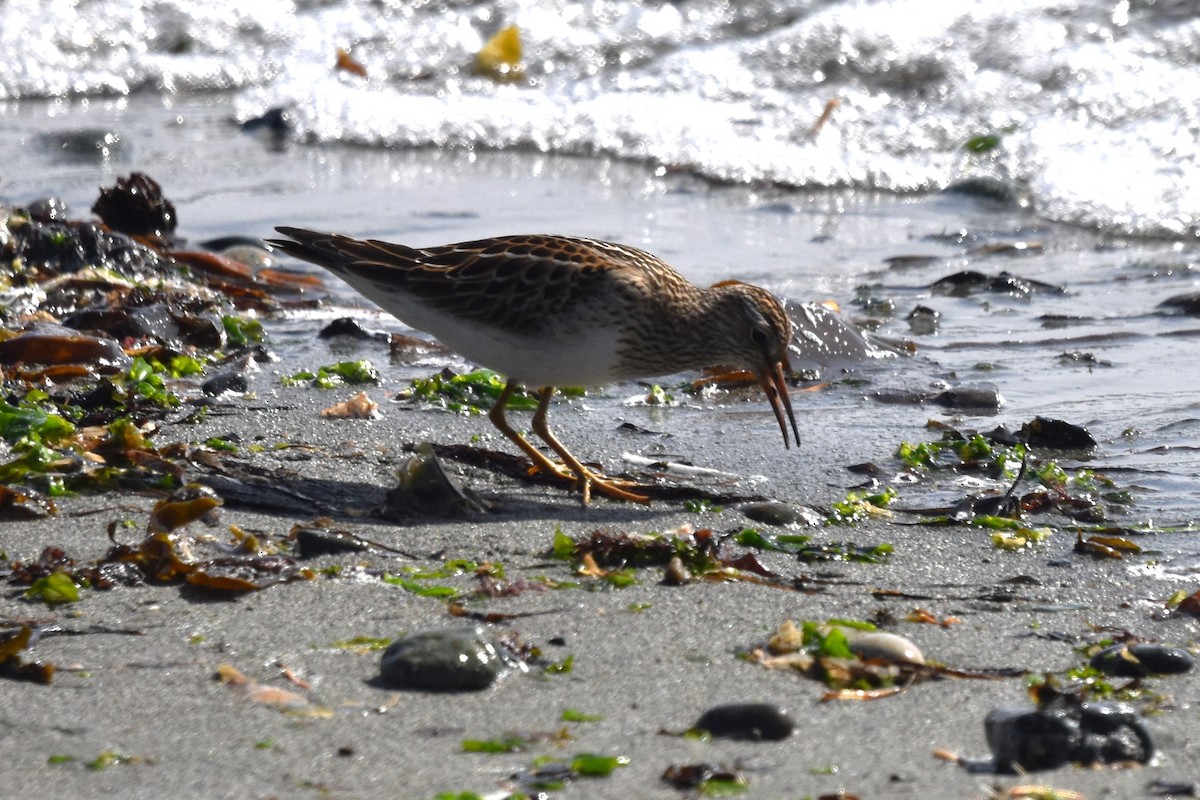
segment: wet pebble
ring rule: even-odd
[[[249,382],[245,374],[239,370],[223,370],[213,374],[201,384],[201,391],[208,396],[219,396],[227,392],[243,394],[249,390]]]
[[[493,684],[507,665],[494,646],[484,638],[482,628],[471,627],[413,633],[395,641],[382,654],[379,677],[384,683],[397,688],[433,691],[470,691],[481,690]]]
[[[220,255],[256,270],[274,267],[276,264],[276,260],[270,251],[259,245],[235,245],[219,251]]]
[[[941,313],[927,306],[919,305],[912,309],[906,319],[913,333],[917,335],[931,335],[938,331]]]
[[[1167,311],[1167,313],[1174,313],[1188,315],[1200,315],[1200,292],[1195,292],[1172,296],[1160,303],[1158,307]]]
[[[26,209],[32,219],[42,223],[66,221],[69,217],[69,212],[64,201],[56,197],[49,197],[30,202]]]
[[[664,571],[663,584],[671,586],[680,586],[690,583],[693,579],[691,572],[678,556],[673,556],[669,561]]]
[[[921,255],[900,255],[886,258],[882,260],[892,269],[896,269],[917,268],[930,266],[939,263],[943,259],[939,256]]]
[[[264,132],[279,137],[284,137],[292,130],[295,124],[294,115],[287,109],[280,107],[275,107],[268,110],[263,114],[245,121],[241,125],[242,130],[249,133]]]
[[[111,228],[130,235],[165,235],[173,233],[177,224],[177,215],[174,205],[165,197],[159,184],[145,173],[134,172],[127,178],[118,178],[115,187],[101,189],[100,195],[91,210]]]
[[[342,317],[333,320],[318,332],[318,337],[324,339],[340,336],[346,336],[361,340],[375,340],[386,341],[390,338],[386,331],[368,329],[352,317]]]
[[[370,547],[360,539],[346,532],[312,527],[299,527],[293,531],[297,555],[302,559],[314,558],[321,555],[368,551]]]
[[[762,524],[780,527],[804,523],[804,519],[798,511],[786,503],[772,501],[764,502],[750,503],[740,506],[739,510],[750,520]]]
[[[768,703],[743,703],[717,706],[709,709],[698,719],[692,728],[707,731],[715,737],[758,741],[763,740],[781,740],[787,738],[795,728],[795,723],[782,707]]]
[[[933,294],[954,297],[964,297],[977,292],[985,292],[1003,294],[1015,297],[1028,297],[1037,292],[1044,292],[1061,294],[1065,291],[1063,287],[1023,278],[1006,272],[991,275],[973,270],[965,270],[939,279],[928,287]],[[986,250],[976,252],[981,255],[986,255],[998,252],[995,245],[988,245]],[[1009,252],[1026,252],[1030,250],[1029,246],[1019,247],[1009,246]]]
[[[1092,667],[1106,674],[1121,677],[1137,677],[1159,674],[1180,674],[1190,671],[1194,664],[1194,659],[1188,652],[1180,648],[1148,643],[1118,644],[1104,649],[1094,655],[1089,662]]]
[[[121,135],[118,131],[92,128],[75,129],[45,133],[38,136],[37,141],[45,151],[53,157],[57,163],[78,164],[96,164],[125,159],[128,154]]]
[[[946,187],[943,192],[949,194],[958,194],[977,198],[1005,205],[1026,207],[1032,202],[1029,193],[1011,182],[987,176],[978,176],[955,181]]]
[[[132,360],[117,341],[109,337],[88,335],[59,325],[44,323],[37,323],[18,335],[0,342],[0,364],[87,364],[103,372],[119,371],[127,369]]]
[[[961,385],[949,388],[933,397],[931,401],[946,407],[960,409],[984,409],[997,410],[1004,402],[997,385],[987,382],[971,385]]]
[[[1016,437],[1029,445],[1065,449],[1085,449],[1095,447],[1098,443],[1086,428],[1061,420],[1045,418],[1040,416],[1023,425]]]
[[[922,652],[916,645],[905,637],[895,634],[881,631],[853,632],[847,631],[848,645],[851,651],[861,659],[914,664],[922,665],[926,663]]]
[[[1155,753],[1155,746],[1150,733],[1133,707],[1125,704],[1081,702],[1071,698],[1061,698],[1037,708],[1005,707],[990,711],[984,722],[986,737],[994,759],[996,772],[1015,773],[1053,769],[1072,763],[1085,766],[1131,762],[1148,763]]]

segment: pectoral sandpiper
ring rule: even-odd
[[[704,290],[694,285],[663,261],[639,249],[597,240],[553,235],[514,235],[428,248],[417,248],[281,226],[276,230],[290,239],[270,241],[288,254],[330,270],[374,303],[415,329],[425,331],[473,362],[503,374],[508,381],[488,416],[494,425],[532,460],[535,467],[579,487],[586,504],[592,490],[622,500],[649,503],[634,484],[597,474],[585,467],[548,429],[547,412],[555,386],[590,386],[717,366],[755,372],[782,430],[785,446],[790,446],[785,412],[798,445],[799,435],[785,380],[791,324],[780,302],[764,289],[736,281],[724,281]],[[536,388],[539,401],[532,420],[532,429],[563,462],[556,465],[509,425],[504,408],[519,385]]]

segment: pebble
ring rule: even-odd
[[[232,393],[243,394],[249,390],[249,380],[244,373],[236,369],[218,371],[201,383],[201,390],[204,395],[212,397],[219,396],[226,393]]]
[[[395,641],[381,654],[380,677],[383,682],[396,688],[446,692],[482,690],[494,683],[506,666],[504,659],[494,646],[484,638],[482,628],[470,627],[412,633]]]
[[[406,459],[397,470],[398,485],[387,492],[382,513],[385,519],[403,519],[414,514],[424,514],[438,516],[462,516],[488,510],[488,504],[474,492],[464,486],[460,480],[445,471],[431,444],[425,442],[418,446],[416,454]]]
[[[879,631],[870,631],[865,633],[847,634],[847,642],[850,650],[862,660],[876,660],[923,665],[926,661],[920,649],[908,639],[896,634]]]
[[[1135,644],[1117,644],[1104,649],[1094,655],[1089,662],[1092,667],[1106,674],[1121,677],[1137,677],[1159,674],[1181,674],[1191,670],[1195,659],[1184,649],[1149,643],[1137,643]]]
[[[1155,744],[1139,713],[1127,704],[1080,702],[1076,700],[1066,699],[1040,708],[1004,707],[991,710],[984,721],[985,732],[997,773],[1018,773],[1054,769],[1070,763],[1087,766],[1128,762],[1148,763],[1154,756]]]
[[[707,731],[714,737],[748,740],[781,740],[787,738],[795,728],[795,723],[782,707],[768,703],[747,703],[716,706],[705,711],[692,728]]]
[[[937,332],[940,322],[941,313],[924,305],[916,305],[906,318],[912,332],[917,335],[931,335]]]
[[[1095,447],[1097,443],[1093,436],[1084,427],[1060,420],[1045,418],[1040,416],[1023,425],[1017,435],[1018,439],[1030,445],[1060,449],[1089,449]]]
[[[748,503],[738,509],[750,520],[761,524],[781,527],[803,523],[803,517],[793,508],[786,503],[771,501],[766,502]]]

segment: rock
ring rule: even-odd
[[[505,660],[492,644],[483,638],[483,629],[471,627],[413,633],[394,642],[381,654],[380,681],[397,688],[433,691],[474,691],[486,688],[495,682],[506,666]]]
[[[1119,644],[1106,648],[1095,654],[1089,662],[1092,667],[1106,674],[1121,677],[1139,677],[1158,674],[1178,674],[1190,671],[1194,663],[1193,657],[1184,649],[1149,643]]]
[[[926,663],[922,652],[917,646],[905,637],[896,634],[879,631],[869,631],[865,632],[844,628],[850,650],[862,660],[886,661],[922,665]]]
[[[934,396],[931,401],[939,405],[956,409],[980,409],[996,411],[1000,408],[1004,401],[996,385],[989,382],[983,382],[979,384],[954,386]]]
[[[481,497],[467,487],[457,478],[446,473],[431,444],[424,442],[417,447],[417,453],[404,461],[397,471],[398,485],[388,491],[384,507],[379,511],[384,518],[390,520],[406,519],[415,514],[452,517],[487,511],[489,506]]]
[[[804,523],[804,519],[797,511],[786,503],[768,501],[764,502],[746,503],[738,508],[749,520],[762,524],[780,527]]]
[[[781,740],[787,738],[795,728],[795,723],[781,706],[768,703],[746,703],[717,706],[709,709],[698,719],[693,728],[707,731],[714,737],[748,740]]]
[[[917,335],[930,335],[936,333],[938,329],[941,315],[938,311],[923,305],[917,305],[910,312],[906,319],[913,333]]]
[[[1097,442],[1086,428],[1061,420],[1045,418],[1040,416],[1023,425],[1017,435],[1018,439],[1032,446],[1039,446],[1060,449],[1088,449],[1096,446]]]
[[[118,178],[115,187],[101,189],[100,196],[91,210],[112,229],[131,235],[171,235],[177,226],[177,217],[175,207],[164,195],[158,183],[144,173],[134,172],[127,178]]]
[[[1126,762],[1149,763],[1155,750],[1150,734],[1134,707],[1125,704],[1084,702],[1069,696],[1061,696],[1039,708],[1009,707],[995,709],[987,715],[984,724],[988,743],[993,755],[996,772],[1017,773],[1053,769],[1071,763],[1086,766]]]
[[[201,390],[204,395],[212,397],[218,396],[228,392],[241,394],[249,391],[249,382],[247,377],[241,370],[234,369],[230,370],[222,370],[213,374],[201,383]]]

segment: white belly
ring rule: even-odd
[[[512,333],[479,323],[466,321],[431,310],[422,304],[391,296],[386,310],[413,328],[433,335],[444,345],[469,360],[530,387],[553,386],[591,387],[613,382],[622,376],[617,353],[619,334],[614,328],[589,328],[586,334],[579,330],[562,332],[551,338]]]

